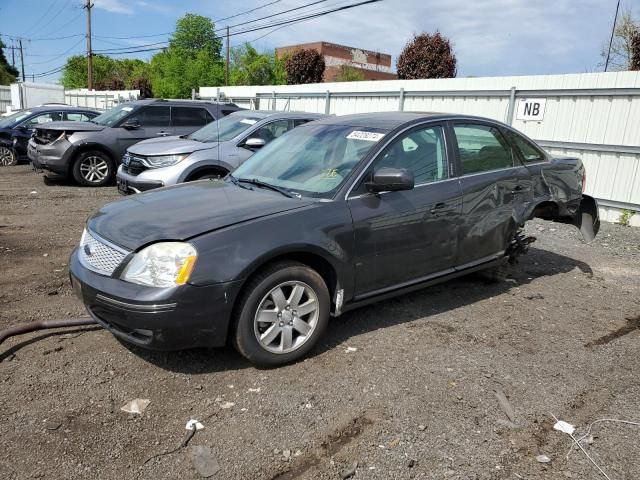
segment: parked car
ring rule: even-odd
[[[186,135],[223,116],[238,110],[236,105],[228,103],[222,104],[200,101],[149,99],[135,101],[117,106],[94,118],[91,123],[69,122],[55,122],[36,129],[33,138],[29,141],[28,155],[35,167],[66,177],[71,176],[80,184],[86,186],[103,186],[114,179],[117,167],[127,148],[133,144],[148,138],[175,135]]]
[[[501,266],[526,250],[530,240],[521,233],[526,221],[536,217],[577,225],[588,242],[594,238],[600,228],[596,200],[583,194],[586,170],[578,158],[552,158],[530,139],[504,124],[483,118],[457,115],[389,112],[325,118],[299,127],[261,149],[222,182],[192,182],[134,196],[103,206],[88,222],[79,245],[69,259],[72,284],[95,321],[126,342],[153,349],[171,349],[201,346],[219,346],[230,340],[247,359],[259,365],[278,365],[296,360],[308,352],[326,330],[329,316],[381,299],[483,269]]]
[[[17,111],[0,119],[0,165],[14,165],[27,158],[27,146],[34,129],[46,123],[57,121],[87,121],[98,116],[99,112],[86,108],[69,106],[60,104],[54,105],[48,104],[32,108]]]
[[[259,149],[288,131],[307,122],[321,118],[326,115],[298,112],[248,111],[235,112],[186,136],[177,136],[162,138],[154,138],[140,142],[130,147],[125,154],[117,173],[117,182],[120,193],[124,194],[137,193],[159,187],[195,180],[211,178],[221,178],[244,162]]]

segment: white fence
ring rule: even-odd
[[[64,95],[65,103],[72,105],[105,110],[112,108],[114,106],[124,102],[136,100],[140,97],[140,90],[101,91],[82,89],[76,90],[65,90]]]
[[[552,154],[580,156],[587,167],[587,192],[600,200],[602,220],[617,221],[623,209],[639,212],[631,218],[631,224],[640,226],[640,72],[605,73],[515,77],[467,78],[436,80],[406,80],[336,83],[282,86],[202,87],[199,92],[201,98],[223,98],[248,108],[295,110],[343,115],[376,111],[419,111],[446,112],[484,116],[508,123],[535,139]],[[533,116],[532,106],[538,103],[539,115]],[[529,106],[529,115],[524,115],[524,104]]]
[[[10,86],[0,85],[0,114],[6,112],[11,105],[11,90]]]
[[[29,108],[48,103],[65,103],[70,105],[106,110],[118,104],[129,101],[136,100],[140,97],[140,90],[118,90],[100,91],[83,89],[65,90],[63,86],[50,84],[25,82],[0,87],[0,112],[5,113],[8,109],[15,110]]]

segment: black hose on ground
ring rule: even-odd
[[[8,328],[0,331],[0,344],[4,342],[7,338],[17,335],[28,333],[35,331],[48,329],[70,327],[75,327],[87,325],[93,325],[97,323],[94,320],[88,317],[83,318],[60,320],[46,320],[33,322]]]

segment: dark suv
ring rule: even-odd
[[[127,148],[140,141],[150,138],[174,135],[186,135],[219,118],[240,109],[236,105],[228,103],[223,104],[201,101],[149,99],[123,104],[113,108],[93,119],[90,123],[82,122],[53,122],[36,129],[32,138],[29,142],[28,155],[34,166],[66,177],[70,175],[80,184],[86,186],[103,186],[114,178],[117,167]]]
[[[55,121],[87,121],[99,115],[99,112],[88,108],[65,105],[44,105],[17,111],[0,119],[0,165],[14,165],[27,158],[27,147],[29,139],[33,133],[33,129],[43,124]]]

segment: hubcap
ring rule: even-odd
[[[272,353],[282,354],[294,351],[301,347],[312,335],[318,323],[319,313],[318,297],[312,288],[303,282],[293,281],[283,283],[277,286],[264,296],[258,307],[254,321],[254,330],[257,340],[264,349]]]
[[[12,165],[14,160],[14,156],[13,151],[6,147],[0,147],[0,165],[1,165],[5,166]]]
[[[98,156],[89,156],[84,159],[80,165],[80,173],[84,179],[91,183],[100,183],[107,177],[109,169],[106,161]]]

